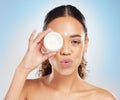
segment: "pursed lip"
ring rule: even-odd
[[[72,62],[73,63],[72,59],[64,59],[60,61],[60,62],[62,66],[67,66],[65,67],[70,66],[71,66]]]

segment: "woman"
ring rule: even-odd
[[[103,89],[94,86],[84,81],[85,75],[86,62],[84,58],[85,53],[87,49],[88,44],[88,40],[87,29],[85,23],[85,19],[81,12],[76,8],[75,7],[70,5],[65,5],[67,6],[61,6],[57,7],[49,12],[46,17],[44,23],[43,32],[39,33],[35,38],[36,31],[34,30],[31,35],[29,39],[29,42],[28,49],[23,59],[19,65],[16,69],[13,80],[7,94],[5,98],[5,100],[50,100],[48,99],[55,100],[108,100],[116,100],[114,96],[109,92]],[[58,32],[62,37],[63,39],[63,45],[61,49],[59,51],[55,52],[48,52],[44,46],[43,43],[44,37],[51,32],[52,31]],[[42,68],[40,72],[42,76],[41,78],[35,79],[30,80],[26,79],[29,73],[39,65],[42,64]]]

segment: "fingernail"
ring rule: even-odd
[[[32,31],[35,33],[38,31],[35,29]]]

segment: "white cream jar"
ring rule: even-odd
[[[49,51],[57,51],[62,48],[63,44],[63,39],[61,35],[59,33],[55,32],[51,32],[47,34],[44,39],[44,44],[45,48]]]

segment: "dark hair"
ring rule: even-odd
[[[63,5],[55,8],[49,12],[48,13],[45,18],[44,23],[43,30],[46,30],[48,24],[52,21],[57,18],[66,16],[70,16],[76,19],[82,24],[85,34],[85,39],[87,39],[87,28],[85,24],[85,18],[81,12],[75,7],[71,5]],[[50,65],[49,60],[47,60],[43,62],[42,65],[42,69],[38,71],[43,74],[41,75],[44,76],[50,74],[52,72],[51,63]],[[78,68],[78,72],[80,77],[83,79],[84,79],[86,75],[85,71],[86,67],[86,62],[84,58],[84,55],[83,55],[81,63]]]

